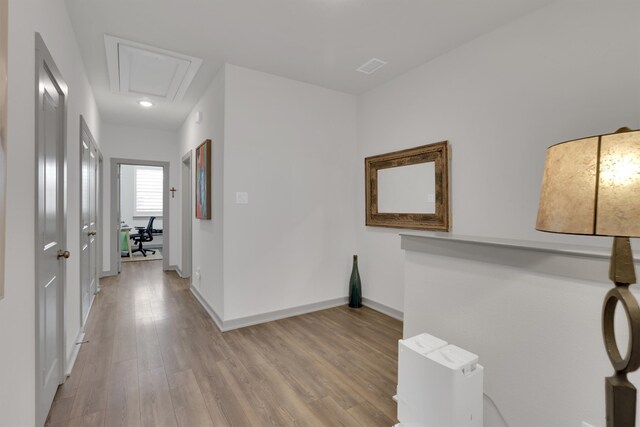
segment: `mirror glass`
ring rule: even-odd
[[[410,213],[435,214],[436,210],[435,201],[435,162],[430,162],[382,169],[377,170],[378,196],[378,213]]]

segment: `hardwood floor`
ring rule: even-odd
[[[123,264],[123,272],[117,277],[101,279],[102,292],[96,297],[87,326],[85,340],[70,378],[58,390],[46,426],[259,426],[301,425],[316,426],[391,426],[396,423],[396,404],[392,401],[397,379],[397,340],[401,338],[402,323],[367,308],[352,310],[345,306],[227,332],[221,333],[189,291],[187,282],[175,274],[161,272],[161,260]]]

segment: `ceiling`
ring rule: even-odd
[[[353,94],[362,93],[477,37],[548,4],[554,0],[215,0],[65,0],[86,68],[103,120],[110,123],[167,129],[178,129],[222,64],[226,62]],[[182,100],[159,102],[151,109],[140,108],[137,97],[111,93],[104,40],[106,34],[202,59],[203,63]],[[358,67],[373,57],[388,61],[387,65],[371,75],[356,72]]]

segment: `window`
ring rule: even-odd
[[[163,210],[163,168],[159,167],[136,167],[135,172],[135,216],[162,216]]]

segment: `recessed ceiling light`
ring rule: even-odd
[[[142,106],[142,107],[149,108],[153,106],[154,104],[152,102],[144,100],[140,100],[142,101],[138,101],[138,104]]]
[[[371,74],[373,73],[382,67],[387,64],[387,62],[379,59],[377,58],[372,58],[358,68],[356,70],[365,74]]]

